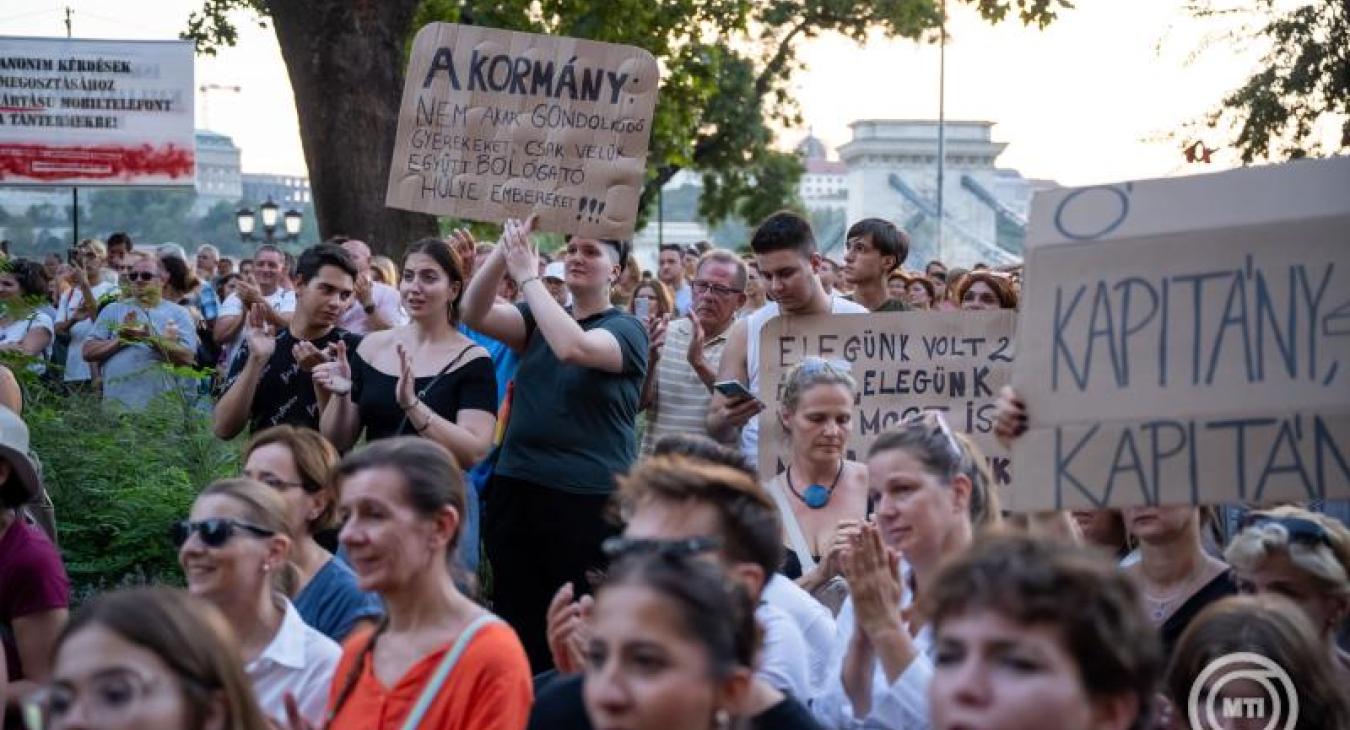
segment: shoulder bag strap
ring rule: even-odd
[[[500,621],[494,614],[485,613],[470,623],[462,632],[445,656],[421,693],[415,705],[402,726],[403,730],[416,730],[451,672],[470,642],[482,628]]]
[[[798,558],[803,573],[813,570],[817,563],[810,549],[800,525],[793,512],[782,481],[785,477],[779,476],[767,483],[767,490],[773,498],[782,516],[783,523],[791,547]]]

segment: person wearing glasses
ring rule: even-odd
[[[752,601],[746,591],[715,565],[688,555],[660,551],[652,553],[635,553],[619,560],[597,594],[592,636],[587,646],[583,698],[591,726],[599,728],[621,727],[630,730],[720,730],[734,726],[732,721],[761,690],[752,676],[759,642]],[[809,729],[817,727],[801,703],[785,700],[755,717],[752,727],[782,730]]]
[[[675,434],[705,435],[705,420],[728,331],[746,300],[747,267],[743,261],[730,251],[715,249],[703,255],[696,270],[695,278],[689,286],[693,293],[693,306],[689,317],[669,322],[652,340],[647,376],[644,382],[642,404],[648,413],[641,454],[650,455],[658,439]]]
[[[849,728],[861,722],[869,726],[915,729],[929,727],[928,686],[934,673],[932,627],[922,624],[911,608],[927,593],[942,561],[970,546],[977,525],[997,510],[980,452],[954,435],[941,413],[931,412],[908,418],[873,444],[868,461],[870,497],[875,506],[874,522],[861,525],[850,537],[839,561],[850,592],[838,616],[836,640],[830,663],[829,685],[812,709],[826,728]]]
[[[288,719],[286,704],[292,701],[305,721],[316,726],[322,723],[328,692],[342,651],[335,642],[306,624],[288,597],[299,580],[297,568],[289,559],[292,542],[284,500],[274,489],[250,479],[225,479],[209,484],[195,499],[189,518],[172,525],[172,535],[189,592],[218,608],[233,631],[238,652],[263,712],[273,721],[284,727]]]
[[[758,462],[758,414],[766,407],[760,396],[759,364],[760,334],[765,323],[778,316],[866,313],[867,309],[860,304],[826,292],[817,273],[823,264],[810,223],[795,212],[781,211],[767,217],[755,231],[750,244],[772,301],[752,314],[737,321],[729,330],[717,380],[739,382],[754,396],[713,394],[706,421],[707,433],[720,443],[739,442],[743,453],[753,464]]]
[[[431,439],[397,437],[377,441],[346,456],[336,469],[343,525],[340,536],[362,589],[378,593],[384,601],[387,614],[375,629],[360,629],[345,643],[343,657],[332,687],[325,726],[327,730],[393,730],[403,728],[450,730],[519,730],[525,726],[533,697],[531,677],[525,653],[513,629],[458,590],[452,572],[467,501],[465,480],[450,453]]]
[[[903,298],[893,297],[888,286],[888,277],[900,268],[907,256],[909,248],[909,237],[889,221],[876,218],[867,218],[855,223],[848,229],[845,242],[846,251],[842,276],[852,287],[853,291],[849,298],[874,312],[908,311],[910,307]]]
[[[810,357],[793,368],[784,379],[783,393],[778,416],[788,440],[787,469],[765,485],[776,503],[784,525],[783,535],[785,559],[782,572],[836,613],[848,592],[841,575],[841,555],[868,515],[868,470],[865,464],[847,459],[847,447],[852,425],[855,384],[846,364]]]
[[[83,730],[95,727],[105,730],[267,730],[271,727],[259,707],[240,662],[230,627],[212,605],[175,588],[157,587],[124,590],[100,595],[85,604],[63,631],[53,653],[54,665],[51,683],[25,707],[25,718],[33,730]]]
[[[378,597],[360,590],[353,570],[317,541],[315,535],[335,527],[337,494],[331,482],[331,474],[339,459],[336,449],[318,433],[310,429],[281,425],[255,433],[243,451],[243,475],[275,489],[286,504],[287,521],[293,540],[290,557],[297,570],[297,584],[293,586],[294,604],[304,622],[337,642],[342,642],[354,629],[375,622],[383,613]]]
[[[108,304],[98,315],[92,333],[82,348],[84,358],[102,369],[104,403],[114,403],[131,410],[142,410],[159,394],[179,389],[188,394],[195,391],[196,382],[176,376],[162,365],[189,365],[193,363],[198,342],[191,314],[182,306],[162,299],[162,286],[158,259],[149,254],[134,251],[127,259],[131,267],[128,276],[132,298]]]
[[[743,464],[734,466],[673,454],[647,458],[620,480],[619,503],[627,519],[623,535],[606,541],[605,552],[616,561],[626,556],[659,554],[698,558],[718,566],[755,607],[754,617],[763,636],[763,647],[753,665],[754,675],[746,698],[728,711],[757,728],[814,728],[804,709],[824,680],[824,675],[812,676],[813,655],[828,651],[828,646],[808,646],[794,620],[765,590],[780,559],[780,526],[772,502]],[[559,591],[550,607],[548,636],[560,676],[542,688],[532,716],[530,730],[581,730],[593,727],[580,712],[583,685],[582,671],[591,668],[590,648],[595,646],[596,601],[587,596],[574,602],[570,584]],[[619,725],[630,727],[676,727],[661,724]],[[615,727],[611,722],[598,722],[594,727]],[[678,439],[663,440],[661,449]],[[652,713],[648,723],[660,718]]]
[[[94,239],[85,239],[75,249],[75,261],[65,276],[70,286],[58,301],[55,329],[56,337],[68,337],[63,377],[66,384],[87,383],[93,378],[89,364],[84,358],[81,348],[93,330],[100,303],[106,298],[116,296],[118,289],[118,273],[107,267],[106,249],[102,243]]]
[[[1341,686],[1350,686],[1350,655],[1338,643],[1338,637],[1350,614],[1350,530],[1337,520],[1299,508],[1287,506],[1247,514],[1243,528],[1230,542],[1224,556],[1234,570],[1238,591],[1245,594],[1278,594],[1292,601],[1307,617],[1341,677]]]

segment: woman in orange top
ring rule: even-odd
[[[404,728],[474,730],[520,730],[525,727],[533,699],[530,670],[523,648],[511,628],[458,591],[449,572],[466,504],[464,480],[451,455],[435,442],[415,437],[383,439],[344,458],[337,468],[340,512],[345,520],[339,539],[346,548],[361,589],[379,593],[386,606],[385,618],[377,628],[355,632],[346,642],[330,695],[328,730],[397,730]]]

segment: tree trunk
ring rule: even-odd
[[[396,254],[415,239],[439,235],[435,217],[386,207],[384,202],[404,80],[404,44],[411,35],[411,23],[419,0],[269,0],[268,6],[293,89],[320,236],[344,235],[365,240],[375,252]]]

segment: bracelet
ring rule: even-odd
[[[518,287],[523,290],[524,286],[532,281],[540,280],[540,276],[534,275],[536,276],[531,276],[523,280],[518,283]]]

